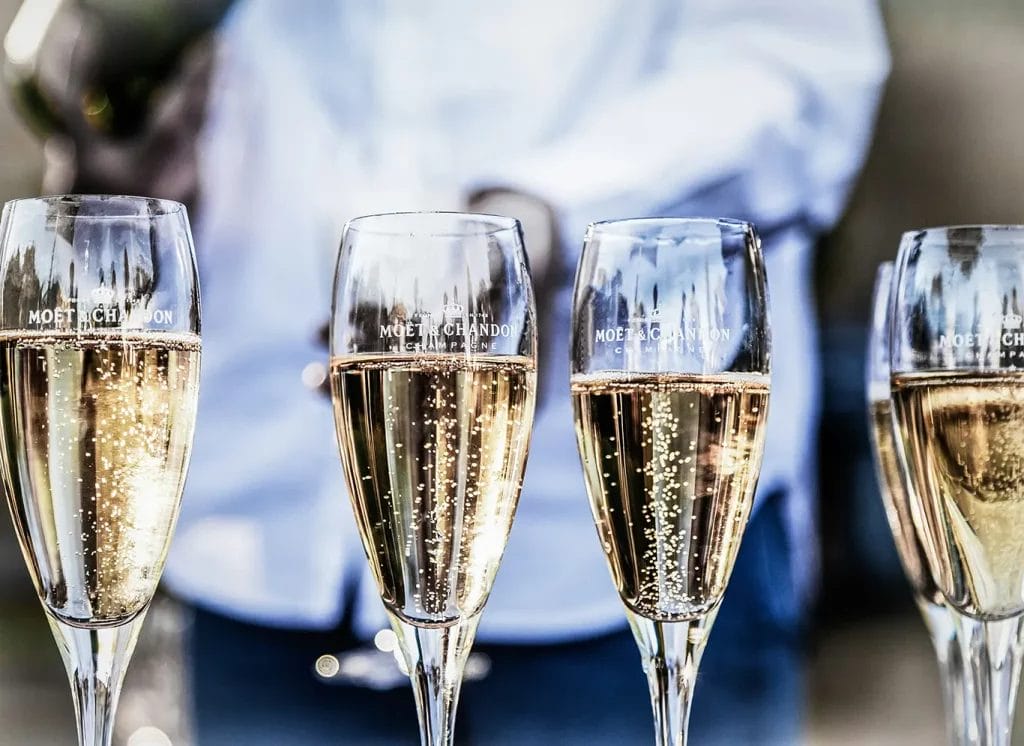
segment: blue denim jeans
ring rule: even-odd
[[[409,687],[380,692],[359,687],[323,685],[312,672],[312,663],[321,653],[353,647],[358,643],[342,630],[331,633],[290,632],[250,626],[198,610],[191,638],[196,727],[199,746],[301,746],[316,744],[415,744],[418,738],[414,706]],[[786,745],[800,742],[803,699],[802,614],[796,599],[781,516],[783,494],[771,495],[751,522],[700,669],[691,718],[691,743],[701,746]],[[548,744],[652,744],[653,724],[645,680],[633,638],[627,630],[570,644],[546,645],[476,645],[492,659],[488,677],[464,685],[457,720],[457,744],[486,746]]]

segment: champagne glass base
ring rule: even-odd
[[[657,746],[686,746],[688,722],[694,683],[707,638],[718,612],[717,607],[699,619],[674,622],[655,621],[638,615],[627,609],[627,617],[640,651],[649,686],[654,714]]]
[[[115,714],[123,679],[146,615],[144,610],[129,622],[119,626],[90,628],[74,626],[60,620],[47,613],[47,617],[66,669],[73,693],[80,746],[111,746]]]
[[[463,672],[479,623],[479,614],[448,626],[427,627],[414,625],[389,612],[390,621],[397,636],[403,663],[412,683],[420,725],[422,746],[448,746],[453,743],[455,717]]]

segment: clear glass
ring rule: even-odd
[[[885,262],[878,267],[873,297],[873,308],[867,353],[867,378],[866,383],[868,414],[880,493],[899,557],[932,641],[939,666],[947,733],[952,744],[965,743],[963,710],[965,689],[963,661],[960,652],[956,623],[931,577],[923,545],[915,525],[904,471],[895,446],[895,434],[890,393],[889,332],[890,289],[892,285],[893,262]]]
[[[767,293],[762,251],[753,227],[745,223],[723,220],[652,218],[599,223],[590,226],[577,272],[573,306],[572,389],[578,444],[599,538],[638,645],[649,684],[658,745],[685,745],[690,703],[699,662],[730,575],[753,502],[762,453],[769,390],[770,346]]]
[[[898,453],[906,469],[909,499],[931,576],[953,619],[966,679],[962,741],[969,744],[1008,745],[1020,669],[1022,621],[1024,617],[1024,399],[1024,308],[1024,226],[958,226],[908,232],[902,238],[894,281],[890,329],[890,383]]]
[[[465,663],[506,542],[519,496],[533,418],[536,384],[536,311],[520,226],[513,218],[457,213],[401,213],[357,218],[346,225],[336,269],[331,328],[331,382],[339,444],[349,491],[365,551],[413,683],[423,744],[452,744],[458,696]]]
[[[200,312],[194,253],[185,208],[177,203],[134,197],[68,195],[7,202],[0,227],[0,467],[21,549],[67,668],[74,695],[80,745],[110,745],[116,705],[124,673],[161,574],[177,514],[191,449],[198,393]]]

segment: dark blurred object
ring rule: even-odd
[[[883,102],[872,148],[846,216],[819,256],[819,301],[825,322],[867,324],[874,271],[880,262],[894,258],[902,231],[938,225],[1024,222],[1024,152],[1019,125],[1024,117],[1024,100],[1016,92],[1024,71],[1024,4],[1016,0],[979,0],[969,3],[946,0],[923,2],[884,2],[894,65]]]
[[[193,148],[202,119],[212,55],[204,36],[222,19],[233,0],[25,0],[5,37],[5,74],[14,99],[29,125],[46,140],[45,192],[106,192],[139,193],[191,202],[196,190]]]
[[[908,611],[914,608],[911,590],[900,565],[886,518],[870,450],[864,375],[867,328],[858,324],[834,324],[823,329],[821,343],[824,377],[823,419],[819,438],[822,557],[824,574],[820,602],[820,613],[824,622],[855,623],[867,616],[898,609]]]

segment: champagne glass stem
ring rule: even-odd
[[[422,746],[451,746],[454,741],[454,726],[464,667],[470,651],[479,620],[479,614],[449,626],[425,627],[413,625],[389,613],[412,685],[418,714]]]
[[[654,621],[635,614],[627,609],[627,617],[640,650],[649,686],[654,716],[657,746],[686,746],[688,723],[694,683],[709,631],[717,614],[717,608],[698,620],[671,622]]]
[[[52,630],[66,668],[73,693],[80,746],[111,746],[115,713],[125,672],[143,623],[144,611],[128,623],[114,627],[90,628],[72,626],[47,615]]]
[[[948,741],[954,746],[965,742],[965,706],[967,699],[964,663],[956,627],[949,610],[945,606],[933,603],[918,597],[917,602],[932,641],[939,669],[944,709],[944,716]]]
[[[1015,702],[1021,667],[1022,635],[1024,628],[1024,616],[995,621],[982,621],[951,610],[951,617],[955,625],[965,677],[963,689],[964,703],[964,720],[959,743],[973,746],[1009,746]]]

